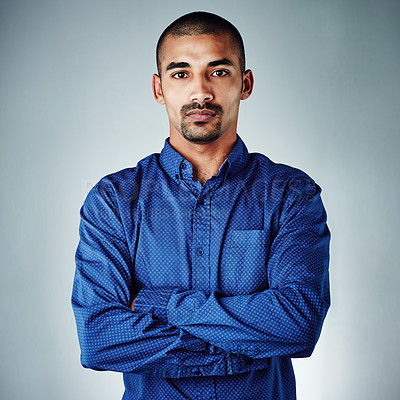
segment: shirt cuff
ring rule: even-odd
[[[145,313],[149,313],[153,314],[156,318],[160,319],[166,323],[168,323],[167,312],[167,305],[172,293],[173,293],[174,289],[156,288],[157,289],[146,288],[142,288],[138,294],[134,303],[134,308],[135,312]]]

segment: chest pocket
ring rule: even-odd
[[[270,246],[268,233],[263,230],[232,230],[227,235],[221,263],[226,279],[223,279],[224,285],[223,290],[229,295],[250,294],[256,291],[264,290],[268,288],[267,275],[267,262],[269,247]]]

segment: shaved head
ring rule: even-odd
[[[161,35],[157,43],[156,58],[158,73],[161,77],[161,61],[163,57],[163,44],[167,36],[177,37],[184,36],[209,35],[215,35],[228,34],[232,37],[239,59],[242,74],[245,70],[245,56],[243,40],[238,30],[228,21],[221,17],[211,13],[205,12],[194,12],[180,17],[167,27]]]

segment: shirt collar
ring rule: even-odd
[[[238,134],[237,136],[237,140],[234,146],[225,163],[228,163],[228,167],[227,176],[235,176],[246,167],[249,161],[250,157],[249,153],[246,146]]]
[[[178,182],[181,180],[182,167],[185,168],[189,165],[191,169],[191,164],[170,145],[168,137],[160,154],[160,164],[167,174],[173,179]],[[242,139],[237,134],[237,140],[231,152],[221,168],[220,171],[224,170],[226,163],[228,168],[226,176],[233,176],[237,174],[247,166],[250,156],[248,151]]]

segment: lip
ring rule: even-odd
[[[205,109],[201,110],[199,109],[195,109],[187,113],[187,116],[196,122],[206,122],[212,119],[216,114],[216,113],[210,110]]]

